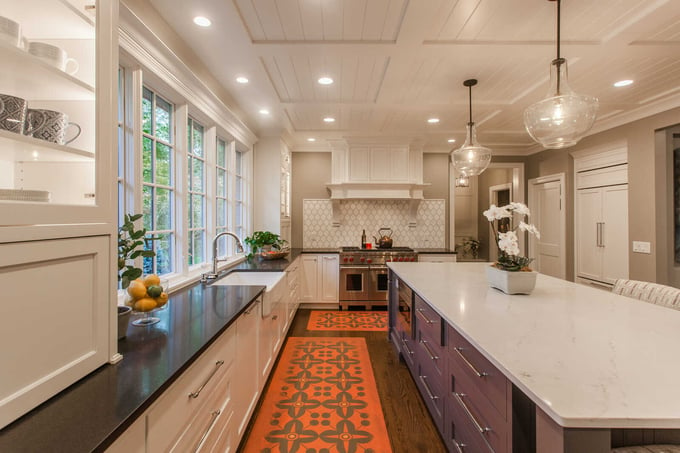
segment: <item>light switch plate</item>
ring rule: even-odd
[[[633,242],[633,252],[637,253],[641,253],[650,254],[651,252],[651,246],[650,242],[634,241]]]

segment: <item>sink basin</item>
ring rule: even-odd
[[[212,283],[212,285],[225,286],[265,286],[266,288],[262,303],[262,317],[267,317],[271,314],[273,305],[280,302],[283,290],[274,291],[275,289],[282,288],[280,284],[286,274],[283,272],[232,272]]]
[[[286,274],[283,272],[232,272],[212,283],[212,285],[227,286],[232,286],[236,285],[245,286],[266,286],[266,291],[271,291]]]

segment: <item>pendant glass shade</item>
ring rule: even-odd
[[[550,90],[546,98],[528,107],[524,113],[524,121],[526,129],[532,138],[545,147],[555,149],[573,146],[590,130],[594,123],[598,107],[598,100],[592,96],[575,94],[568,85],[567,78],[568,73],[566,59],[561,62],[551,64],[551,79]]]
[[[476,137],[476,131],[474,123],[470,122],[467,126],[467,133],[465,143],[459,148],[451,152],[451,160],[457,173],[463,177],[467,177],[479,175],[489,166],[491,159],[491,150],[479,144]]]

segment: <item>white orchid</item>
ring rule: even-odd
[[[488,221],[492,222],[493,220],[497,220],[505,218],[512,218],[512,212],[506,208],[508,206],[502,207],[498,207],[494,204],[492,204],[489,209],[483,212],[483,215],[486,217]]]
[[[507,218],[512,219],[514,214],[518,214],[523,219],[529,218],[530,212],[529,208],[522,203],[513,202],[505,206],[498,207],[493,204],[483,214],[490,223],[500,252],[495,267],[509,271],[515,271],[526,270],[533,259],[526,257],[520,256],[520,250],[516,230],[518,229],[523,232],[527,232],[540,238],[540,234],[537,228],[532,224],[527,223],[523,220],[520,220],[517,226],[506,232],[497,233],[495,228],[494,221]]]

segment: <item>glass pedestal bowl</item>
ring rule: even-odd
[[[159,322],[161,320],[155,314],[167,308],[169,286],[166,280],[161,280],[159,284],[146,286],[141,283],[132,282],[131,285],[137,285],[138,289],[131,291],[138,297],[133,297],[128,290],[129,297],[125,304],[131,307],[136,319],[130,324],[140,327],[150,326]]]

